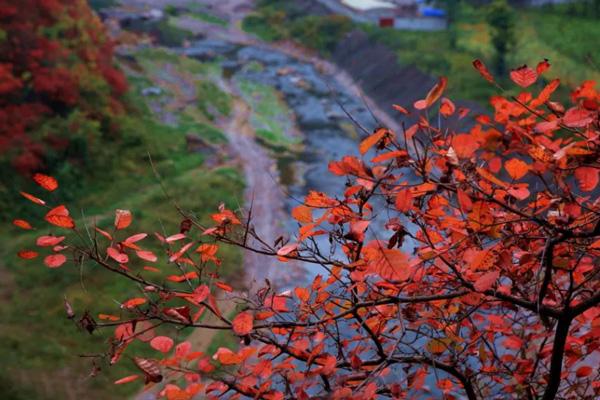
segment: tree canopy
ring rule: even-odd
[[[600,95],[592,81],[584,82],[572,92],[567,105],[552,99],[560,80],[544,81],[543,75],[550,65],[544,60],[534,68],[525,66],[512,70],[509,77],[522,92],[511,97],[479,59],[472,63],[482,76],[499,90],[491,100],[493,115],[474,115],[443,96],[447,81],[444,77],[420,100],[411,105],[394,105],[405,125],[399,133],[383,127],[367,133],[358,146],[360,156],[347,155],[330,163],[329,171],[347,182],[345,193],[335,196],[311,190],[291,214],[299,229],[289,238],[259,238],[254,230],[251,210],[217,209],[208,227],[180,208],[181,226],[165,228],[168,234],[136,231],[134,210],[116,210],[113,226],[97,225],[94,220],[76,220],[66,205],[43,194],[20,193],[38,207],[36,221],[14,220],[15,226],[47,232],[18,254],[25,260],[40,258],[49,269],[88,262],[131,283],[135,296],[122,299],[114,310],[80,310],[65,299],[66,316],[90,333],[102,328],[115,330],[107,349],[93,356],[96,363],[134,362],[140,373],[117,380],[117,385],[142,380],[150,385],[166,381],[160,393],[168,399],[190,399],[200,392],[211,399],[226,395],[268,399],[345,398],[416,398],[434,390],[447,398],[592,399],[600,395],[600,373],[597,368],[600,327],[600,203],[597,196],[600,173]],[[311,279],[292,288],[278,288],[276,282],[268,282],[252,292],[240,293],[218,277],[219,251],[224,246],[234,246],[280,259],[281,268],[298,261],[321,271]],[[176,334],[181,328],[229,330],[240,338],[240,348],[220,348],[210,355],[198,350]],[[38,173],[33,177],[42,189],[53,193],[59,190],[56,179]],[[228,298],[239,304],[234,316],[221,313],[219,303]],[[142,357],[131,350],[135,341],[154,350],[152,357]],[[143,248],[150,239],[161,243],[165,254],[156,254]]]

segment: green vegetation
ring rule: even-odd
[[[278,92],[271,86],[245,80],[240,80],[238,86],[243,98],[250,106],[251,112],[250,121],[258,138],[262,139],[268,145],[280,147],[289,147],[299,142],[288,135],[293,128],[292,121],[292,112],[280,97]]]
[[[204,12],[200,11],[196,11],[185,15],[188,15],[192,17],[201,21],[210,23],[222,26],[226,26],[228,25],[228,21],[224,19],[214,15]]]
[[[215,110],[219,115],[228,116],[231,111],[231,96],[220,89],[214,82],[206,81],[201,81],[197,83],[196,89],[198,100],[197,106],[208,119],[213,120],[216,116],[214,112]]]
[[[228,167],[207,168],[203,166],[204,155],[187,152],[185,134],[194,133],[217,145],[227,141],[223,133],[193,107],[184,108],[175,124],[162,124],[150,109],[150,102],[158,99],[176,103],[186,94],[176,91],[170,79],[185,79],[190,76],[210,82],[218,74],[214,65],[207,65],[164,51],[146,51],[135,55],[136,73],[130,77],[130,89],[124,102],[131,109],[116,120],[119,129],[111,145],[103,147],[102,158],[91,160],[101,166],[93,175],[77,175],[76,171],[56,172],[62,187],[54,196],[43,194],[34,185],[16,186],[11,190],[21,189],[40,195],[55,204],[68,204],[85,239],[83,209],[87,220],[95,220],[99,227],[109,229],[113,222],[115,208],[134,210],[134,222],[124,235],[145,231],[149,233],[158,226],[162,226],[164,235],[178,232],[181,218],[170,198],[176,201],[181,208],[194,215],[204,223],[209,223],[209,216],[222,201],[231,209],[237,209],[243,202],[244,181],[236,170]],[[64,398],[74,379],[81,379],[82,371],[91,370],[89,359],[76,357],[72,354],[92,353],[105,346],[112,330],[100,331],[90,335],[77,329],[73,323],[65,318],[62,302],[64,294],[69,298],[79,316],[87,309],[95,319],[100,310],[120,314],[117,301],[140,295],[139,288],[87,263],[77,266],[64,266],[60,272],[46,268],[39,259],[27,261],[17,258],[16,251],[33,246],[36,237],[47,232],[47,227],[24,233],[13,226],[0,235],[5,246],[1,250],[0,276],[2,280],[0,295],[5,301],[0,302],[0,351],[6,372],[0,374],[0,391],[11,394],[13,399],[36,399],[36,395],[23,390],[9,391],[9,382],[48,391],[42,380],[52,382],[54,398]],[[132,373],[136,367],[125,357],[119,364],[109,368],[107,364],[101,365],[104,373],[77,385],[82,391],[78,398],[104,398],[128,395],[136,386],[114,386],[109,382]],[[220,274],[230,281],[240,280],[241,253],[235,249],[223,248],[219,253],[224,262],[219,268]],[[15,204],[24,205],[14,217],[38,221],[44,210],[21,199]],[[157,273],[143,270],[145,263],[137,262],[130,267],[142,275],[167,276],[175,272],[157,263],[161,271]],[[154,237],[149,237],[139,244],[164,258],[165,250]],[[130,350],[152,357],[154,351],[147,345],[137,342]],[[142,97],[142,89],[158,84],[163,92],[158,96]],[[219,92],[219,97],[212,106],[223,112],[223,95]],[[155,177],[148,155],[161,178],[162,184]],[[36,340],[40,332],[45,332],[44,341]],[[62,175],[71,177],[66,181],[60,181]],[[177,75],[164,74],[172,69]]]
[[[326,54],[331,53],[341,38],[352,29],[352,23],[348,18],[341,16],[316,16],[306,15],[292,2],[278,2],[274,0],[263,0],[259,2],[260,7],[258,13],[250,15],[243,20],[242,27],[245,31],[252,33],[264,40],[269,41],[292,39]]]
[[[500,38],[489,25],[489,7],[476,7],[465,1],[451,1],[458,4],[452,14],[451,32],[429,32],[403,31],[347,21],[334,24],[335,29],[320,29],[321,37],[317,40],[311,37],[315,26],[324,26],[333,17],[303,15],[292,2],[279,2],[275,0],[260,0],[257,11],[244,19],[243,28],[266,40],[293,39],[308,47],[318,50],[325,54],[331,51],[346,32],[356,29],[366,32],[374,41],[382,43],[397,52],[399,62],[404,65],[414,65],[423,71],[435,76],[445,76],[449,78],[448,95],[453,98],[487,103],[489,96],[497,92],[472,69],[471,62],[476,58],[480,58],[493,69],[498,69],[494,60],[498,46],[511,46],[503,61],[508,69],[527,63],[533,66],[547,57],[553,66],[546,74],[546,80],[560,75],[564,84],[571,87],[587,79],[600,80],[600,56],[597,51],[597,39],[600,35],[600,25],[594,17],[593,2],[576,2],[569,4],[529,9],[520,9],[514,13],[514,41],[494,44]],[[507,82],[507,76],[497,76],[499,82]]]

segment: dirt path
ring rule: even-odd
[[[286,217],[284,212],[285,200],[279,181],[278,171],[276,163],[267,150],[256,142],[254,131],[250,124],[250,106],[236,97],[233,105],[231,118],[222,126],[228,137],[230,149],[233,153],[243,164],[246,184],[246,192],[245,196],[246,208],[251,211],[252,218],[251,226],[261,238],[271,241],[285,233],[284,221]],[[256,288],[264,285],[264,280],[268,279],[278,285],[285,285],[292,274],[291,267],[278,262],[276,258],[262,255],[247,250],[244,254],[244,269],[247,279],[247,286]],[[235,93],[235,89],[230,86],[228,91]],[[260,244],[250,242],[249,245],[260,246]],[[282,271],[284,267],[288,272]]]

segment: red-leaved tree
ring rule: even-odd
[[[114,66],[113,53],[114,45],[101,22],[85,0],[0,0],[0,154],[8,155],[15,169],[26,174],[41,168],[47,168],[44,162],[48,151],[63,151],[70,143],[57,132],[46,134],[34,134],[46,117],[65,117],[74,110],[80,111],[84,120],[103,122],[110,115],[122,112],[120,97],[128,88],[125,75]]]
[[[57,232],[37,239],[49,268],[56,268],[68,261],[90,261],[140,287],[138,296],[122,300],[119,315],[103,315],[101,321],[66,304],[67,314],[86,330],[115,329],[111,342],[103,357],[109,364],[134,361],[140,373],[116,381],[123,384],[143,377],[146,383],[169,382],[160,391],[168,399],[190,399],[198,393],[210,398],[243,396],[268,399],[307,399],[438,398],[593,399],[600,395],[599,351],[600,321],[600,201],[597,196],[600,171],[599,93],[592,82],[585,82],[572,93],[570,105],[551,100],[559,80],[533,85],[550,64],[543,62],[534,69],[524,66],[511,72],[512,82],[527,90],[515,97],[493,97],[494,116],[477,116],[470,129],[454,130],[437,125],[437,120],[452,119],[446,126],[459,126],[468,112],[442,96],[447,82],[443,77],[409,112],[419,120],[397,133],[381,127],[359,144],[360,157],[348,156],[330,163],[330,172],[348,181],[345,192],[337,198],[312,190],[291,214],[300,227],[288,242],[257,237],[247,211],[221,208],[212,217],[214,226],[205,226],[181,209],[182,223],[167,237],[154,233],[166,253],[159,255],[144,249],[150,236],[130,230],[132,213],[118,209],[113,229],[109,231],[74,221],[65,205],[50,205],[28,193],[22,195],[48,210],[44,218]],[[237,294],[213,272],[222,245],[232,245],[288,261],[292,259],[323,270],[311,281],[280,293],[269,284],[251,293]],[[240,348],[220,348],[212,355],[154,331],[165,326],[228,330],[240,337]],[[124,357],[131,342],[151,339],[148,344],[157,351],[154,358]],[[232,319],[220,312],[220,300],[234,296],[240,306]],[[54,178],[36,174],[35,179],[45,190],[57,189]],[[484,78],[502,89],[479,60],[473,63]],[[21,258],[36,258],[38,251],[22,250]],[[132,261],[137,258],[155,266],[135,267]],[[425,116],[440,112],[435,124]],[[31,228],[27,221],[14,221],[19,226]],[[410,114],[404,107],[394,107],[402,114]],[[217,316],[209,323],[206,315]]]

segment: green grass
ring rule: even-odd
[[[228,25],[228,21],[224,19],[214,15],[204,12],[200,11],[196,11],[188,14],[185,14],[193,18],[197,19],[201,21],[222,26],[226,26]]]
[[[397,30],[339,20],[332,20],[328,17],[305,16],[298,11],[292,2],[279,2],[275,0],[261,0],[255,13],[248,16],[243,22],[244,29],[266,40],[292,39],[325,54],[338,42],[342,34],[351,29],[363,30],[375,41],[384,44],[397,53],[399,64],[412,65],[431,75],[449,77],[447,95],[453,99],[470,100],[486,105],[490,96],[497,93],[497,89],[490,85],[473,69],[471,62],[479,57],[493,70],[494,51],[490,42],[489,27],[485,21],[486,7],[473,7],[463,2],[455,27],[456,47],[451,47],[449,32],[421,32]],[[508,67],[516,67],[526,63],[531,66],[548,57],[553,67],[543,77],[547,80],[560,77],[565,86],[573,88],[584,80],[600,80],[600,55],[597,50],[597,39],[600,35],[600,24],[584,12],[576,13],[564,12],[571,6],[559,6],[551,8],[518,9],[515,22],[517,42],[508,57]],[[512,92],[515,88],[507,76],[495,77]],[[558,95],[563,100],[567,91],[563,89]],[[424,95],[429,88],[423,88]]]
[[[89,359],[79,358],[78,354],[96,353],[107,348],[106,341],[112,334],[112,329],[90,335],[77,329],[72,322],[64,318],[62,299],[66,294],[79,315],[87,309],[94,316],[101,312],[119,314],[118,302],[140,294],[137,286],[88,262],[79,267],[72,264],[53,270],[46,268],[40,258],[28,261],[17,258],[16,251],[25,248],[33,248],[37,236],[53,231],[42,219],[43,211],[38,205],[26,204],[13,216],[31,221],[38,229],[34,232],[20,231],[13,227],[3,230],[0,237],[4,245],[0,251],[0,298],[0,356],[5,366],[0,374],[0,391],[13,399],[65,398],[65,393],[76,387],[89,399],[124,398],[140,385],[113,386],[112,381],[136,371],[127,357],[113,367],[103,364],[103,373],[95,379],[82,380],[91,366]],[[237,170],[226,167],[208,169],[203,166],[203,155],[187,153],[185,138],[186,133],[196,133],[213,143],[224,143],[226,139],[222,132],[209,123],[186,113],[175,126],[161,125],[153,116],[140,92],[142,88],[154,84],[146,74],[130,79],[131,88],[127,103],[132,108],[117,121],[122,133],[102,150],[106,153],[92,176],[82,176],[80,181],[62,182],[58,191],[50,195],[43,193],[32,184],[12,188],[37,194],[53,204],[67,204],[85,238],[83,209],[89,223],[93,218],[99,226],[109,228],[114,220],[114,209],[132,209],[135,221],[120,237],[139,232],[175,233],[179,231],[180,216],[155,177],[148,159],[150,154],[167,192],[181,207],[204,223],[209,223],[209,217],[223,201],[230,209],[237,209],[243,202],[244,181]],[[167,62],[176,62],[178,68],[189,68],[188,73],[215,73],[214,66],[203,66],[194,61],[159,51],[147,51],[140,59],[144,73]],[[223,263],[219,270],[223,278],[235,283],[241,275],[241,252],[232,248],[222,248],[219,253]],[[165,251],[152,235],[139,243],[165,260]],[[147,344],[136,343],[127,351],[154,357],[155,353]],[[153,273],[142,270],[141,261],[131,261],[131,269],[151,278]],[[166,265],[156,264],[162,271],[155,279],[177,273]],[[52,382],[50,394],[28,393],[43,390],[45,381]]]
[[[262,139],[267,145],[288,147],[298,143],[298,140],[291,138],[288,134],[293,127],[291,121],[291,111],[280,97],[277,91],[270,86],[246,80],[240,80],[237,83],[243,98],[250,106],[251,110],[250,121],[258,138]]]
[[[207,80],[203,80],[198,82],[196,86],[197,99],[197,107],[205,116],[211,120],[215,119],[216,116],[215,111],[222,116],[228,116],[231,112],[231,106],[232,100],[230,95],[222,91],[216,83]]]

